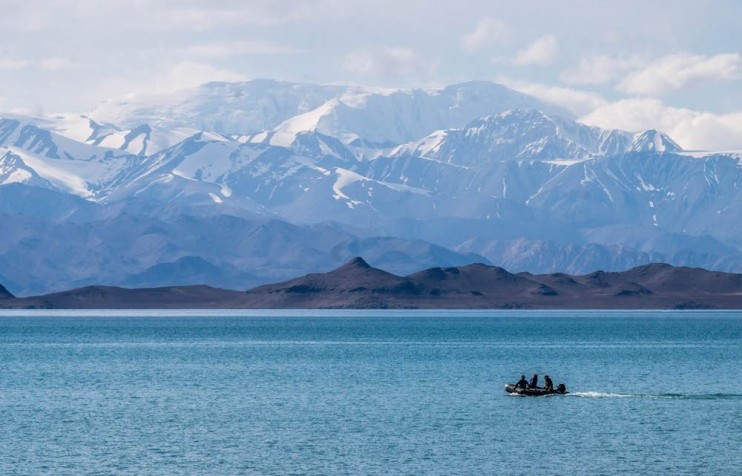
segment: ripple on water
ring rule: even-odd
[[[0,474],[87,473],[165,474],[494,474],[515,471],[536,460],[543,474],[644,474],[648,467],[665,474],[728,474],[728,468],[742,467],[739,389],[733,378],[742,363],[742,315],[738,313],[578,313],[449,313],[401,312],[370,316],[355,312],[285,316],[280,314],[202,318],[170,312],[163,319],[134,313],[97,320],[92,316],[0,318]],[[503,384],[535,371],[552,376],[555,383],[564,382],[573,393],[552,398],[512,398],[502,390]]]

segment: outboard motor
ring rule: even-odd
[[[567,393],[567,391],[566,386],[562,383],[560,383],[557,387],[556,389],[558,393],[563,394]]]

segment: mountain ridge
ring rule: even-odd
[[[4,221],[0,238],[0,270],[14,278],[5,285],[20,295],[65,289],[95,282],[117,285],[187,285],[203,277],[205,284],[230,288],[244,280],[281,279],[315,270],[327,271],[352,254],[373,252],[374,264],[394,272],[408,272],[417,263],[447,266],[472,257],[517,271],[582,273],[599,268],[611,271],[656,261],[727,271],[742,271],[742,158],[733,154],[687,152],[660,131],[632,132],[594,128],[553,113],[548,104],[489,82],[470,82],[434,89],[389,90],[359,86],[325,86],[265,80],[247,83],[215,83],[145,101],[126,97],[106,115],[8,116],[0,122],[0,208]],[[255,228],[250,224],[272,219],[293,225]],[[329,222],[337,224],[332,237],[317,230]]]
[[[24,298],[0,295],[0,308],[112,309],[177,308],[252,309],[320,308],[371,309],[667,309],[712,308],[742,309],[742,274],[713,272],[698,268],[676,267],[662,263],[655,263],[620,272],[595,271],[586,275],[511,273],[504,269],[479,263],[455,267],[434,267],[405,276],[400,276],[372,267],[362,257],[356,257],[337,268],[325,273],[314,273],[279,283],[260,286],[245,292],[224,290],[203,285],[132,289],[94,285],[62,292]]]

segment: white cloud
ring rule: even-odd
[[[647,62],[637,56],[627,57],[614,57],[606,55],[597,55],[581,59],[576,68],[566,70],[559,76],[562,80],[570,84],[602,84],[607,83],[613,80],[619,75],[627,71],[644,65]]]
[[[49,71],[57,71],[77,69],[80,65],[66,58],[58,57],[52,57],[50,58],[45,58],[39,61],[38,65],[42,70]]]
[[[162,89],[167,91],[175,89],[181,89],[195,86],[209,82],[216,81],[243,81],[248,78],[240,73],[229,70],[216,68],[208,64],[192,62],[182,62],[175,65],[168,71],[156,79],[155,89]]]
[[[159,5],[160,20],[164,20],[173,28],[205,30],[226,26],[250,25],[271,26],[284,24],[294,21],[304,22],[317,18],[327,18],[339,14],[346,6],[347,0],[235,0],[228,2],[216,2],[225,6],[215,6],[215,2],[205,1],[197,1],[197,6],[186,6],[182,0],[155,0]],[[118,0],[125,6],[129,4],[131,0]],[[152,0],[145,0],[144,3],[147,9]]]
[[[513,61],[516,65],[547,65],[551,63],[555,60],[558,53],[557,41],[555,37],[551,35],[545,35],[540,37],[524,48],[518,51]]]
[[[46,71],[55,71],[75,69],[80,67],[80,65],[66,58],[56,57],[52,57],[39,60],[28,60],[4,59],[0,58],[0,71],[16,71],[29,68],[37,68]]]
[[[657,129],[666,132],[684,148],[701,150],[742,149],[742,112],[727,114],[718,114],[668,106],[659,100],[646,98],[633,98],[605,104],[580,119],[584,123],[607,128],[615,128],[633,131],[648,129]]]
[[[28,61],[23,60],[19,60],[8,58],[0,58],[0,71],[13,71],[22,69],[28,66]]]
[[[192,57],[220,59],[246,55],[264,55],[287,54],[299,52],[302,50],[278,44],[270,41],[256,40],[251,40],[247,41],[237,41],[210,43],[190,46],[177,51],[187,57]]]
[[[383,78],[398,78],[412,76],[420,77],[432,75],[436,70],[439,64],[435,61],[430,61],[418,55],[414,50],[407,48],[390,47],[372,51],[363,51],[350,54],[345,57],[344,67],[347,72],[362,76],[373,76]]]
[[[654,96],[673,91],[682,89],[695,82],[706,80],[718,81],[727,80],[733,80],[742,78],[742,58],[738,53],[720,54],[712,56],[694,55],[681,53],[667,56],[660,59],[643,69],[628,74],[617,86],[619,90],[632,94]]]
[[[101,101],[112,98],[122,97],[131,94],[149,94],[166,93],[195,86],[214,81],[244,81],[249,79],[241,73],[230,70],[217,68],[209,64],[186,61],[170,65],[145,76],[119,76],[109,81],[102,83],[98,89],[90,93]]]
[[[264,2],[254,2],[231,8],[216,8],[212,6],[194,7],[175,6],[168,14],[167,10],[161,11],[164,28],[202,31],[224,26],[243,24],[272,25],[282,23],[288,20],[295,10],[289,5],[281,5],[286,8],[281,9],[278,3],[274,6]],[[144,26],[155,26],[152,22]],[[136,22],[130,26],[135,27]]]
[[[461,39],[461,44],[464,50],[472,53],[492,46],[499,40],[503,39],[507,35],[508,31],[505,25],[501,20],[493,18],[483,18],[477,24],[473,30],[465,35]]]
[[[535,97],[543,101],[563,108],[577,116],[586,114],[608,103],[607,101],[597,93],[590,92],[569,88],[513,80],[505,77],[499,77],[496,81],[512,89]]]
[[[694,150],[742,150],[742,112],[719,114],[670,106],[657,99],[643,98],[632,98],[609,102],[598,94],[581,90],[513,80],[506,77],[498,77],[497,81],[517,91],[534,96],[543,101],[563,108],[571,112],[577,117],[579,122],[604,128],[638,131],[649,129],[656,129],[667,133],[684,148]]]
[[[219,2],[210,2],[203,0],[107,0],[103,2],[96,0],[44,0],[42,9],[37,2],[18,1],[0,19],[0,25],[18,31],[43,31],[62,21],[87,27],[92,25],[141,30],[155,30],[159,32],[173,30],[204,31],[226,26],[251,25],[261,25],[266,26],[282,24],[292,21],[318,17],[331,12],[339,0],[223,0]]]

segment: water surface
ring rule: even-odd
[[[742,357],[742,312],[418,312],[315,312],[132,312],[0,312],[0,474],[475,474],[524,473],[534,468],[545,474],[657,473],[662,474],[732,474],[742,466],[742,395],[739,374]],[[534,398],[509,396],[502,386],[536,370],[568,385],[571,395]]]

